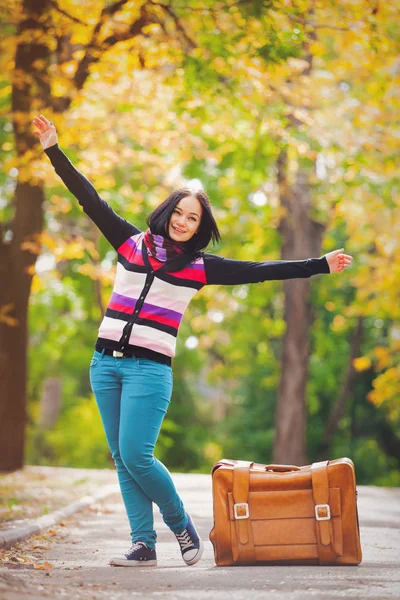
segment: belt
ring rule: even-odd
[[[131,357],[135,356],[135,352],[127,350],[123,352],[114,350],[106,349],[104,349],[104,354],[116,357],[117,358],[123,358],[127,357],[131,358]]]
[[[140,358],[146,358],[171,366],[171,359],[170,357],[145,348],[137,347],[134,349],[130,349],[128,348],[123,351],[104,348],[96,343],[95,347],[97,351],[102,352],[104,349],[104,354],[116,357],[117,358],[135,357]]]

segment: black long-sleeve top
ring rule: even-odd
[[[113,210],[98,194],[91,182],[77,170],[56,144],[45,150],[58,174],[71,192],[75,195],[83,209],[99,228],[118,253],[118,267],[112,294],[98,332],[96,349],[106,349],[112,351],[132,352],[137,357],[147,358],[169,365],[175,353],[178,330],[185,310],[192,297],[206,284],[221,284],[232,285],[274,280],[309,277],[318,273],[329,273],[329,266],[325,257],[291,261],[272,261],[260,262],[233,260],[204,252],[189,265],[175,269],[149,256],[144,241],[144,234],[134,225],[117,215]]]
[[[269,280],[282,280],[296,278],[307,278],[313,275],[330,272],[329,266],[325,256],[318,258],[311,258],[303,260],[276,260],[259,262],[230,259],[208,253],[202,253],[204,261],[207,284],[220,284],[231,285],[253,283]],[[57,144],[45,150],[56,172],[70,191],[78,200],[84,211],[98,227],[113,247],[117,250],[128,238],[141,232],[137,227],[125,219],[121,218],[98,194],[91,182],[81,173],[74,166]]]

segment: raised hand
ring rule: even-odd
[[[38,137],[41,144],[44,149],[48,148],[54,145],[58,142],[57,133],[54,125],[47,118],[42,115],[38,116],[40,117],[35,116],[33,120],[34,125],[38,128],[38,130],[34,130],[34,134]]]
[[[330,269],[330,273],[334,273],[339,272],[351,265],[353,258],[352,256],[341,253],[345,248],[340,248],[342,249],[335,250],[326,254],[325,257],[328,263]]]

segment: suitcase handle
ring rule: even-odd
[[[296,471],[300,470],[300,466],[291,465],[271,464],[267,465],[266,464],[265,470],[268,471],[283,472]]]

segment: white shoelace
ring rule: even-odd
[[[176,534],[176,536],[180,545],[182,550],[184,550],[188,548],[193,546],[193,543],[186,529],[180,534]]]
[[[128,554],[139,549],[143,546],[147,548],[144,544],[143,542],[138,541],[134,543],[133,543],[131,547],[128,552]]]

